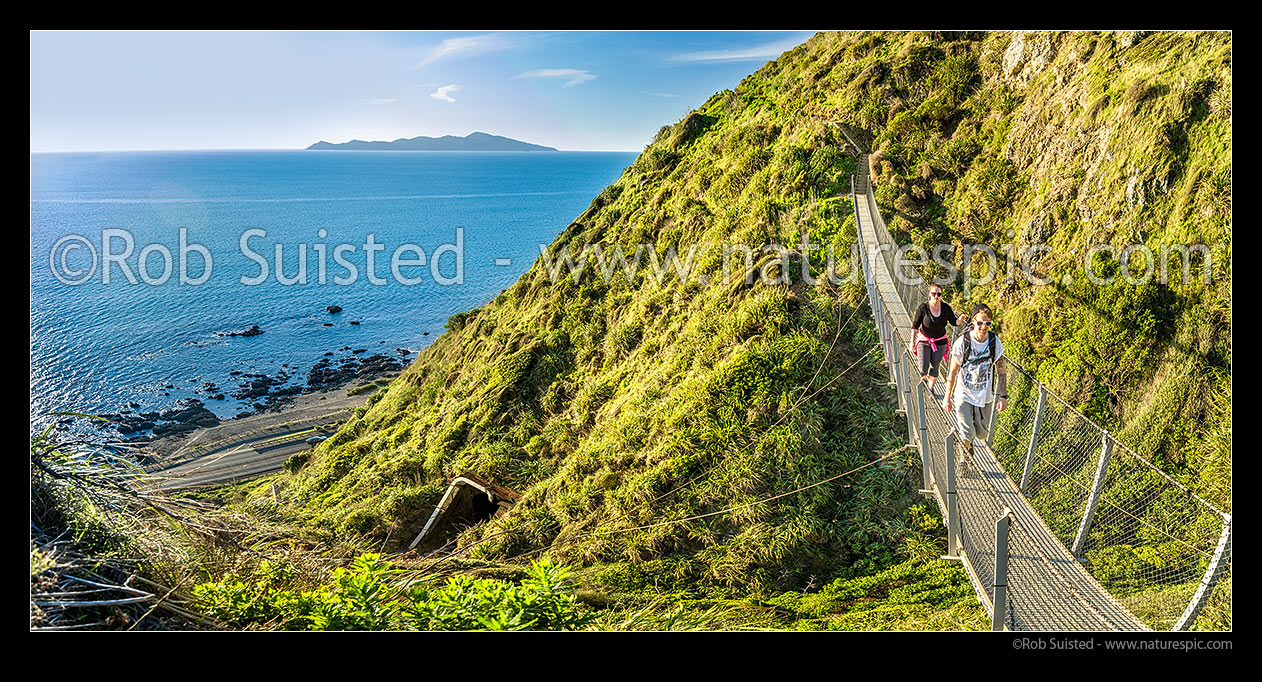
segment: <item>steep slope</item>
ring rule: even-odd
[[[637,531],[627,529],[738,506],[855,468],[899,446],[893,409],[879,396],[878,359],[857,284],[800,284],[801,261],[763,246],[797,244],[807,231],[815,244],[833,246],[840,280],[850,273],[850,200],[840,197],[855,163],[838,132],[820,119],[793,114],[779,96],[743,90],[721,93],[675,126],[667,126],[621,178],[603,192],[517,284],[485,307],[451,318],[447,332],[370,408],[329,441],[290,489],[295,499],[320,511],[323,521],[355,532],[414,534],[452,476],[466,471],[525,492],[514,511],[466,539],[502,533],[478,549],[483,556],[512,556],[555,544],[554,555],[581,563],[668,560],[683,579],[739,585],[762,581],[794,585],[858,561],[885,562],[897,556],[911,473],[901,461],[863,469],[851,478],[729,514]],[[577,263],[588,244],[602,247],[582,276],[549,273],[568,254]],[[641,244],[642,268],[629,280],[613,260],[617,248],[632,263]],[[689,245],[699,245],[690,277],[678,277]],[[748,245],[730,255],[730,279],[724,279],[723,245]],[[809,262],[818,276],[828,264],[828,253],[814,251]],[[679,261],[666,266],[668,246],[680,245]],[[658,285],[653,259],[668,269]],[[592,530],[620,532],[577,539]],[[602,261],[615,272],[606,282]]]
[[[841,59],[827,77],[838,87],[815,111],[842,115],[873,134],[872,171],[881,205],[900,241],[925,247],[949,244],[948,259],[960,267],[964,244],[989,246],[997,256],[998,278],[968,287],[963,273],[955,279],[959,291],[996,308],[1005,338],[1036,375],[1125,442],[1220,505],[1230,506],[1231,67],[1229,34],[1200,32],[1130,32],[867,36],[856,41],[836,40],[824,59]],[[984,257],[971,273],[984,281]],[[1039,283],[1021,275],[1023,261]]]
[[[515,285],[484,307],[452,318],[444,335],[290,479],[282,495],[321,524],[398,540],[417,531],[452,476],[468,471],[525,493],[511,512],[462,536],[480,557],[509,558],[538,552],[601,568],[607,584],[796,590],[818,577],[856,575],[916,554],[926,538],[909,507],[918,470],[901,454],[822,486],[797,489],[866,464],[898,448],[905,433],[883,387],[872,330],[849,256],[854,234],[846,183],[856,160],[829,121],[845,121],[870,133],[879,201],[902,239],[924,245],[980,243],[1044,243],[1053,248],[1036,263],[1041,274],[1070,272],[1089,241],[1119,244],[1137,235],[1153,246],[1198,238],[1213,246],[1214,283],[1031,286],[1023,281],[976,285],[968,295],[996,306],[1006,342],[1044,378],[1180,476],[1222,501],[1229,491],[1229,411],[1215,410],[1214,400],[1229,402],[1230,168],[1229,40],[1219,34],[1042,34],[818,34],[662,131],[618,181],[606,188]],[[625,277],[615,255],[634,263],[641,244],[639,273]],[[565,255],[587,265],[582,275],[567,273]],[[802,260],[823,284],[801,282]],[[697,245],[688,278],[664,262],[683,266]],[[803,236],[835,253],[800,247]]]

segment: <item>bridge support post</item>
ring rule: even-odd
[[[1100,496],[1104,486],[1106,472],[1112,448],[1112,443],[1107,432],[1103,432],[1101,452],[1093,486],[1089,496],[1082,520],[1071,551],[1074,556],[1081,560],[1087,537]]]
[[[1010,508],[1005,507],[1002,516],[996,521],[995,530],[995,563],[991,626],[992,631],[1003,631],[1005,626],[1005,618],[1007,611],[1007,578],[1008,556],[1008,538],[1010,522],[1012,514]]]
[[[901,392],[902,388],[900,379],[901,369],[899,366],[899,361],[895,338],[895,332],[892,318],[889,314],[883,300],[883,313],[885,313],[886,338],[892,377],[894,386],[898,391],[900,395],[896,396],[896,402],[901,403]]]
[[[1174,631],[1186,631],[1193,624],[1208,600],[1219,578],[1227,560],[1231,555],[1231,518],[1230,514],[1224,514],[1222,531],[1216,549],[1205,574],[1196,592],[1182,615],[1172,629]]]
[[[985,440],[987,446],[993,450],[992,444],[997,428],[996,418],[997,414],[997,404],[998,400],[997,393],[997,382],[992,387],[993,391],[991,396],[992,400],[987,406],[988,414],[987,423],[989,427]]]
[[[896,347],[892,327],[887,319],[887,329],[890,335],[889,341],[890,355],[890,366],[893,379],[893,384],[896,390],[896,411],[905,413],[905,406],[903,402],[903,396],[905,375],[901,354]]]
[[[919,450],[922,466],[922,488],[919,492],[923,494],[932,494],[930,474],[929,445],[925,406],[925,383],[919,382],[917,392],[917,411],[919,434]]]
[[[961,524],[958,513],[958,504],[956,492],[955,457],[955,435],[952,431],[945,437],[946,463],[946,495],[948,542],[947,554],[941,558],[948,559],[960,559],[959,552],[960,543],[959,534]]]
[[[902,394],[902,412],[907,418],[907,444],[916,446],[916,424],[915,409],[911,407],[911,372],[909,366],[912,362],[900,348],[899,353],[899,375],[902,379],[902,384],[899,389]]]
[[[868,307],[872,308],[873,317],[876,317],[876,284],[872,282],[872,254],[868,253],[867,244],[863,240],[863,225],[858,219],[858,202],[854,207],[854,237],[859,250],[859,268],[863,273],[863,284],[867,284],[868,296]]]
[[[868,284],[869,304],[873,314],[874,322],[879,330],[879,319],[877,319],[879,308],[877,301],[875,289],[872,283],[872,276],[865,268],[865,276],[867,278]],[[866,255],[862,257],[866,258]],[[865,267],[867,267],[865,261]]]
[[[873,316],[883,350],[885,350],[883,305],[874,280],[875,262],[875,255],[867,254],[873,260],[869,262],[868,270],[872,289]]]
[[[1028,494],[1027,488],[1032,468],[1033,460],[1037,447],[1046,401],[1046,387],[1038,382],[1039,394],[1031,437],[1019,489],[1024,494]]]
[[[868,294],[868,307],[872,308],[872,320],[877,322],[877,326],[880,327],[881,303],[877,301],[876,292],[876,282],[873,282],[872,273],[872,257],[863,241],[863,226],[858,223],[858,207],[856,207],[854,222],[854,230],[858,231],[859,265],[863,270],[863,281],[867,284]]]
[[[880,324],[879,318],[880,310],[880,304],[875,285],[872,269],[873,264],[871,260],[872,257],[870,253],[863,253],[863,260],[868,286],[870,307],[872,311],[874,322],[879,328]],[[862,240],[862,233],[860,237]]]
[[[912,383],[920,377],[913,364],[911,357],[899,343],[898,353],[903,362],[903,372],[904,382],[903,403],[908,415],[909,433],[911,432],[912,421],[910,417],[912,412]]]

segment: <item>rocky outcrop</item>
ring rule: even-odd
[[[250,337],[262,334],[263,332],[258,325],[252,325],[251,327],[243,331],[225,332],[221,332],[219,336],[238,337]]]

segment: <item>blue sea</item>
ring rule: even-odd
[[[484,305],[528,270],[540,251],[634,160],[634,153],[515,153],[299,151],[167,152],[31,154],[31,233],[30,382],[33,425],[49,412],[113,412],[132,402],[138,412],[173,407],[180,399],[199,398],[222,419],[250,408],[247,400],[205,400],[207,381],[230,393],[240,383],[229,372],[275,375],[285,367],[297,385],[326,353],[358,349],[415,359],[396,350],[420,351],[439,336],[450,315]],[[298,281],[300,256],[306,252],[306,282]],[[257,325],[263,334],[230,337]],[[342,312],[330,315],[326,306],[341,306]]]

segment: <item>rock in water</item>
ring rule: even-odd
[[[249,329],[239,332],[218,333],[222,336],[237,337],[248,337],[262,334],[263,332],[258,325],[252,325]]]

